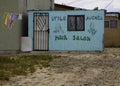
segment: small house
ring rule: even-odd
[[[28,36],[31,37],[32,41],[32,50],[42,50],[59,51],[103,51],[104,47],[104,10],[86,10],[88,11],[80,10],[70,10],[68,11],[29,11],[28,14]]]
[[[105,21],[105,36],[104,41],[105,47],[120,47],[120,13],[116,12],[108,12],[107,14],[106,12]]]

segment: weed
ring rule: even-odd
[[[103,58],[109,58],[109,55],[104,55]]]
[[[35,72],[36,68],[36,64],[41,70],[43,67],[48,67],[50,66],[49,62],[53,60],[53,59],[57,57],[58,56],[43,55],[10,55],[12,56],[7,55],[5,56],[0,56],[0,80],[10,80],[8,79],[12,76],[21,75],[27,75],[27,73],[31,73]]]
[[[0,80],[9,80],[9,76],[8,72],[4,71],[1,70],[0,73]]]

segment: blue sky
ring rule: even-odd
[[[81,8],[90,9],[95,9],[93,8],[98,7],[100,9],[107,9],[108,12],[120,12],[120,0],[55,0],[55,3],[62,4],[64,4],[70,6]]]

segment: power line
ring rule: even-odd
[[[72,4],[79,1],[80,0],[75,0],[73,1],[65,4]]]
[[[106,5],[104,9],[111,5],[114,0],[113,0],[107,5]]]

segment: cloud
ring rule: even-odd
[[[120,10],[120,4],[118,0],[114,0],[112,6],[113,4],[113,8],[118,9],[119,8]]]
[[[91,9],[95,9],[93,8],[98,7],[100,9],[105,9],[110,12],[110,11],[113,12],[111,11],[116,12],[120,12],[120,5],[119,0],[55,0],[55,3],[63,4],[62,3],[66,5],[80,8]],[[71,2],[73,3],[70,3]]]

